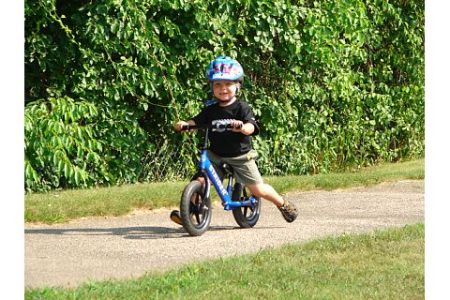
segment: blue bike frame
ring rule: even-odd
[[[232,188],[232,180],[229,180],[227,188],[223,186],[222,182],[209,158],[206,149],[202,149],[200,159],[199,165],[201,173],[207,175],[205,179],[206,181],[206,189],[205,193],[208,198],[210,195],[210,185],[208,179],[211,181],[215,188],[222,201],[222,206],[223,204],[225,210],[232,210],[239,207],[252,207],[256,204],[256,200],[252,195],[248,200],[240,201],[236,201],[231,198]]]

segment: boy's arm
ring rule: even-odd
[[[245,135],[252,135],[255,131],[255,126],[251,123],[247,123],[243,124],[243,125],[241,129],[241,133],[243,133]]]
[[[174,126],[175,130],[179,132],[181,131],[183,126],[185,125],[189,125],[192,126],[196,125],[195,121],[191,119],[192,120],[184,121],[178,121]]]
[[[250,106],[245,102],[241,102],[242,107],[240,119],[241,119],[243,125],[240,131],[242,133],[245,135],[255,135],[259,134],[259,127],[258,123],[255,118],[252,110]]]
[[[244,123],[243,121],[237,120],[233,120],[232,123],[232,127],[233,127],[232,131],[241,133],[245,135],[251,135],[253,134],[255,130],[255,126],[251,123]]]

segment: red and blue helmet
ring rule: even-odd
[[[227,56],[218,56],[210,63],[206,71],[206,76],[209,81],[223,80],[238,81],[242,81],[243,79],[244,73],[243,69],[241,65],[238,61],[231,58]]]

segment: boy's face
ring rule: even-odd
[[[235,97],[240,84],[239,82],[223,80],[213,81],[213,91],[215,98],[216,98],[222,102],[226,102],[231,101]]]

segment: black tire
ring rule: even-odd
[[[203,198],[203,186],[199,181],[195,180],[189,183],[185,188],[182,195],[180,203],[180,213],[182,220],[184,229],[192,236],[200,236],[209,229],[212,213],[211,209],[212,207],[210,198]]]
[[[242,207],[236,208],[232,210],[234,218],[240,227],[245,228],[250,228],[255,226],[259,219],[260,214],[261,210],[261,202],[259,197],[254,197],[257,201],[254,208],[248,207]],[[247,198],[250,194],[246,188],[240,183],[236,183],[234,186],[232,196],[233,201],[242,200],[243,197]]]

